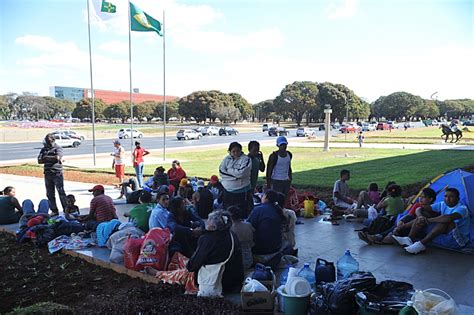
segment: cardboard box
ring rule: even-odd
[[[261,313],[273,313],[274,306],[276,293],[275,290],[275,276],[273,281],[260,281],[270,291],[264,292],[245,292],[241,291],[242,308],[244,312]]]

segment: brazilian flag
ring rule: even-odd
[[[157,33],[158,35],[163,36],[162,31],[162,24],[136,6],[130,2],[131,27],[131,31],[137,31],[144,32],[153,31]]]
[[[116,13],[116,6],[110,2],[105,1],[103,0],[102,3],[101,8],[101,12],[110,13]]]

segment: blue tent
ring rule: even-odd
[[[474,247],[474,173],[470,173],[459,169],[444,173],[435,178],[426,186],[423,188],[429,187],[437,192],[437,197],[435,202],[440,202],[444,200],[444,193],[447,188],[456,188],[460,193],[460,201],[467,206],[470,213],[471,220],[470,221],[470,237],[471,241],[468,247]]]

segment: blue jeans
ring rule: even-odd
[[[140,163],[136,166],[133,168],[135,168],[135,172],[137,177],[139,187],[143,187],[143,176],[144,162]]]

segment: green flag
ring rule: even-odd
[[[154,31],[158,33],[158,35],[163,36],[162,31],[162,27],[161,23],[150,16],[143,11],[139,8],[130,2],[131,26],[131,30],[134,31],[146,32],[149,31]]]
[[[109,2],[102,0],[101,11],[101,12],[110,13],[116,13],[116,6],[110,2]]]

